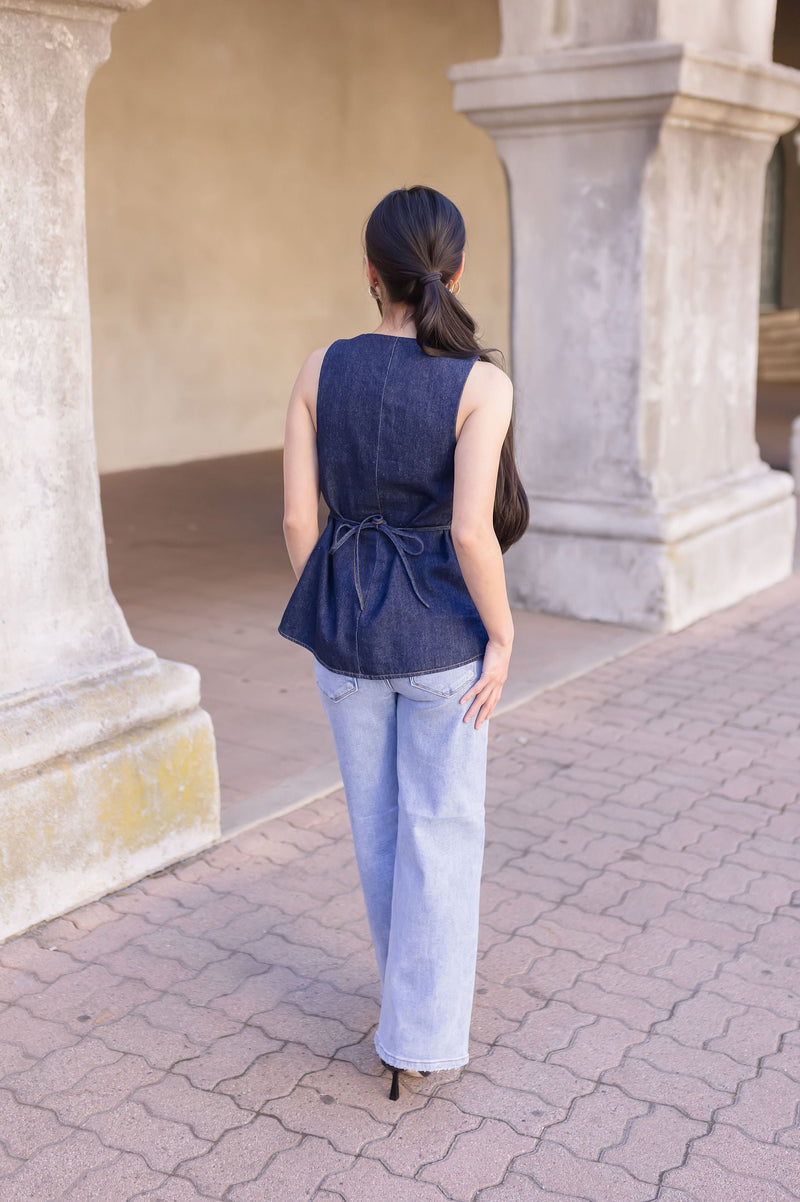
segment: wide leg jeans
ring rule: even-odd
[[[412,676],[373,678],[347,676],[325,667],[314,657],[314,672],[322,703],[331,726],[345,790],[357,862],[382,988],[380,1019],[375,1038],[378,1055],[398,1068],[425,1070],[451,1069],[467,1063],[477,955],[480,885],[484,846],[484,809],[489,720],[479,727],[463,720],[470,703],[459,704],[460,698],[481,675],[482,659],[443,670]]]

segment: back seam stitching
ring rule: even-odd
[[[398,341],[395,337],[387,365],[379,405],[379,415],[376,442],[375,469],[375,478],[376,496],[378,503],[377,509],[380,513],[381,508],[378,481],[378,469],[380,450],[380,436],[385,393],[388,381],[388,377]],[[361,612],[359,611],[356,616],[355,635],[355,651],[359,672],[361,668],[359,642],[359,631]],[[377,563],[375,563],[364,598],[365,609],[375,574]]]
[[[386,370],[379,405],[379,415],[376,442],[375,471],[375,483],[378,511],[381,512],[381,508],[380,493],[378,481],[378,470],[380,451],[380,441],[384,400],[389,374],[398,342],[398,336],[394,340]]]

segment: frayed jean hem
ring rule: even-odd
[[[376,1035],[375,1042],[376,1050],[380,1058],[392,1066],[401,1069],[421,1071],[440,1071],[464,1067],[468,1062],[470,1057],[466,1056],[457,1059],[443,1060],[422,1060],[418,1059],[412,1060],[396,1056],[383,1049]]]

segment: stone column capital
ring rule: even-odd
[[[687,44],[656,42],[565,50],[533,56],[508,57],[455,65],[448,74],[455,87],[454,107],[496,137],[543,134],[597,126],[630,126],[667,119],[684,125],[717,128],[770,142],[793,127],[800,115],[800,72],[778,64],[751,61],[734,53],[704,53]]]
[[[0,0],[0,12],[5,11],[66,19],[94,20],[111,24],[121,12],[141,8],[148,4],[151,0]]]

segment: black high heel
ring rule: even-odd
[[[395,1101],[399,1099],[399,1073],[402,1071],[411,1071],[423,1077],[427,1077],[431,1070],[404,1070],[396,1067],[390,1064],[381,1058],[381,1063],[392,1071],[392,1079],[389,1096],[389,1099]]]

